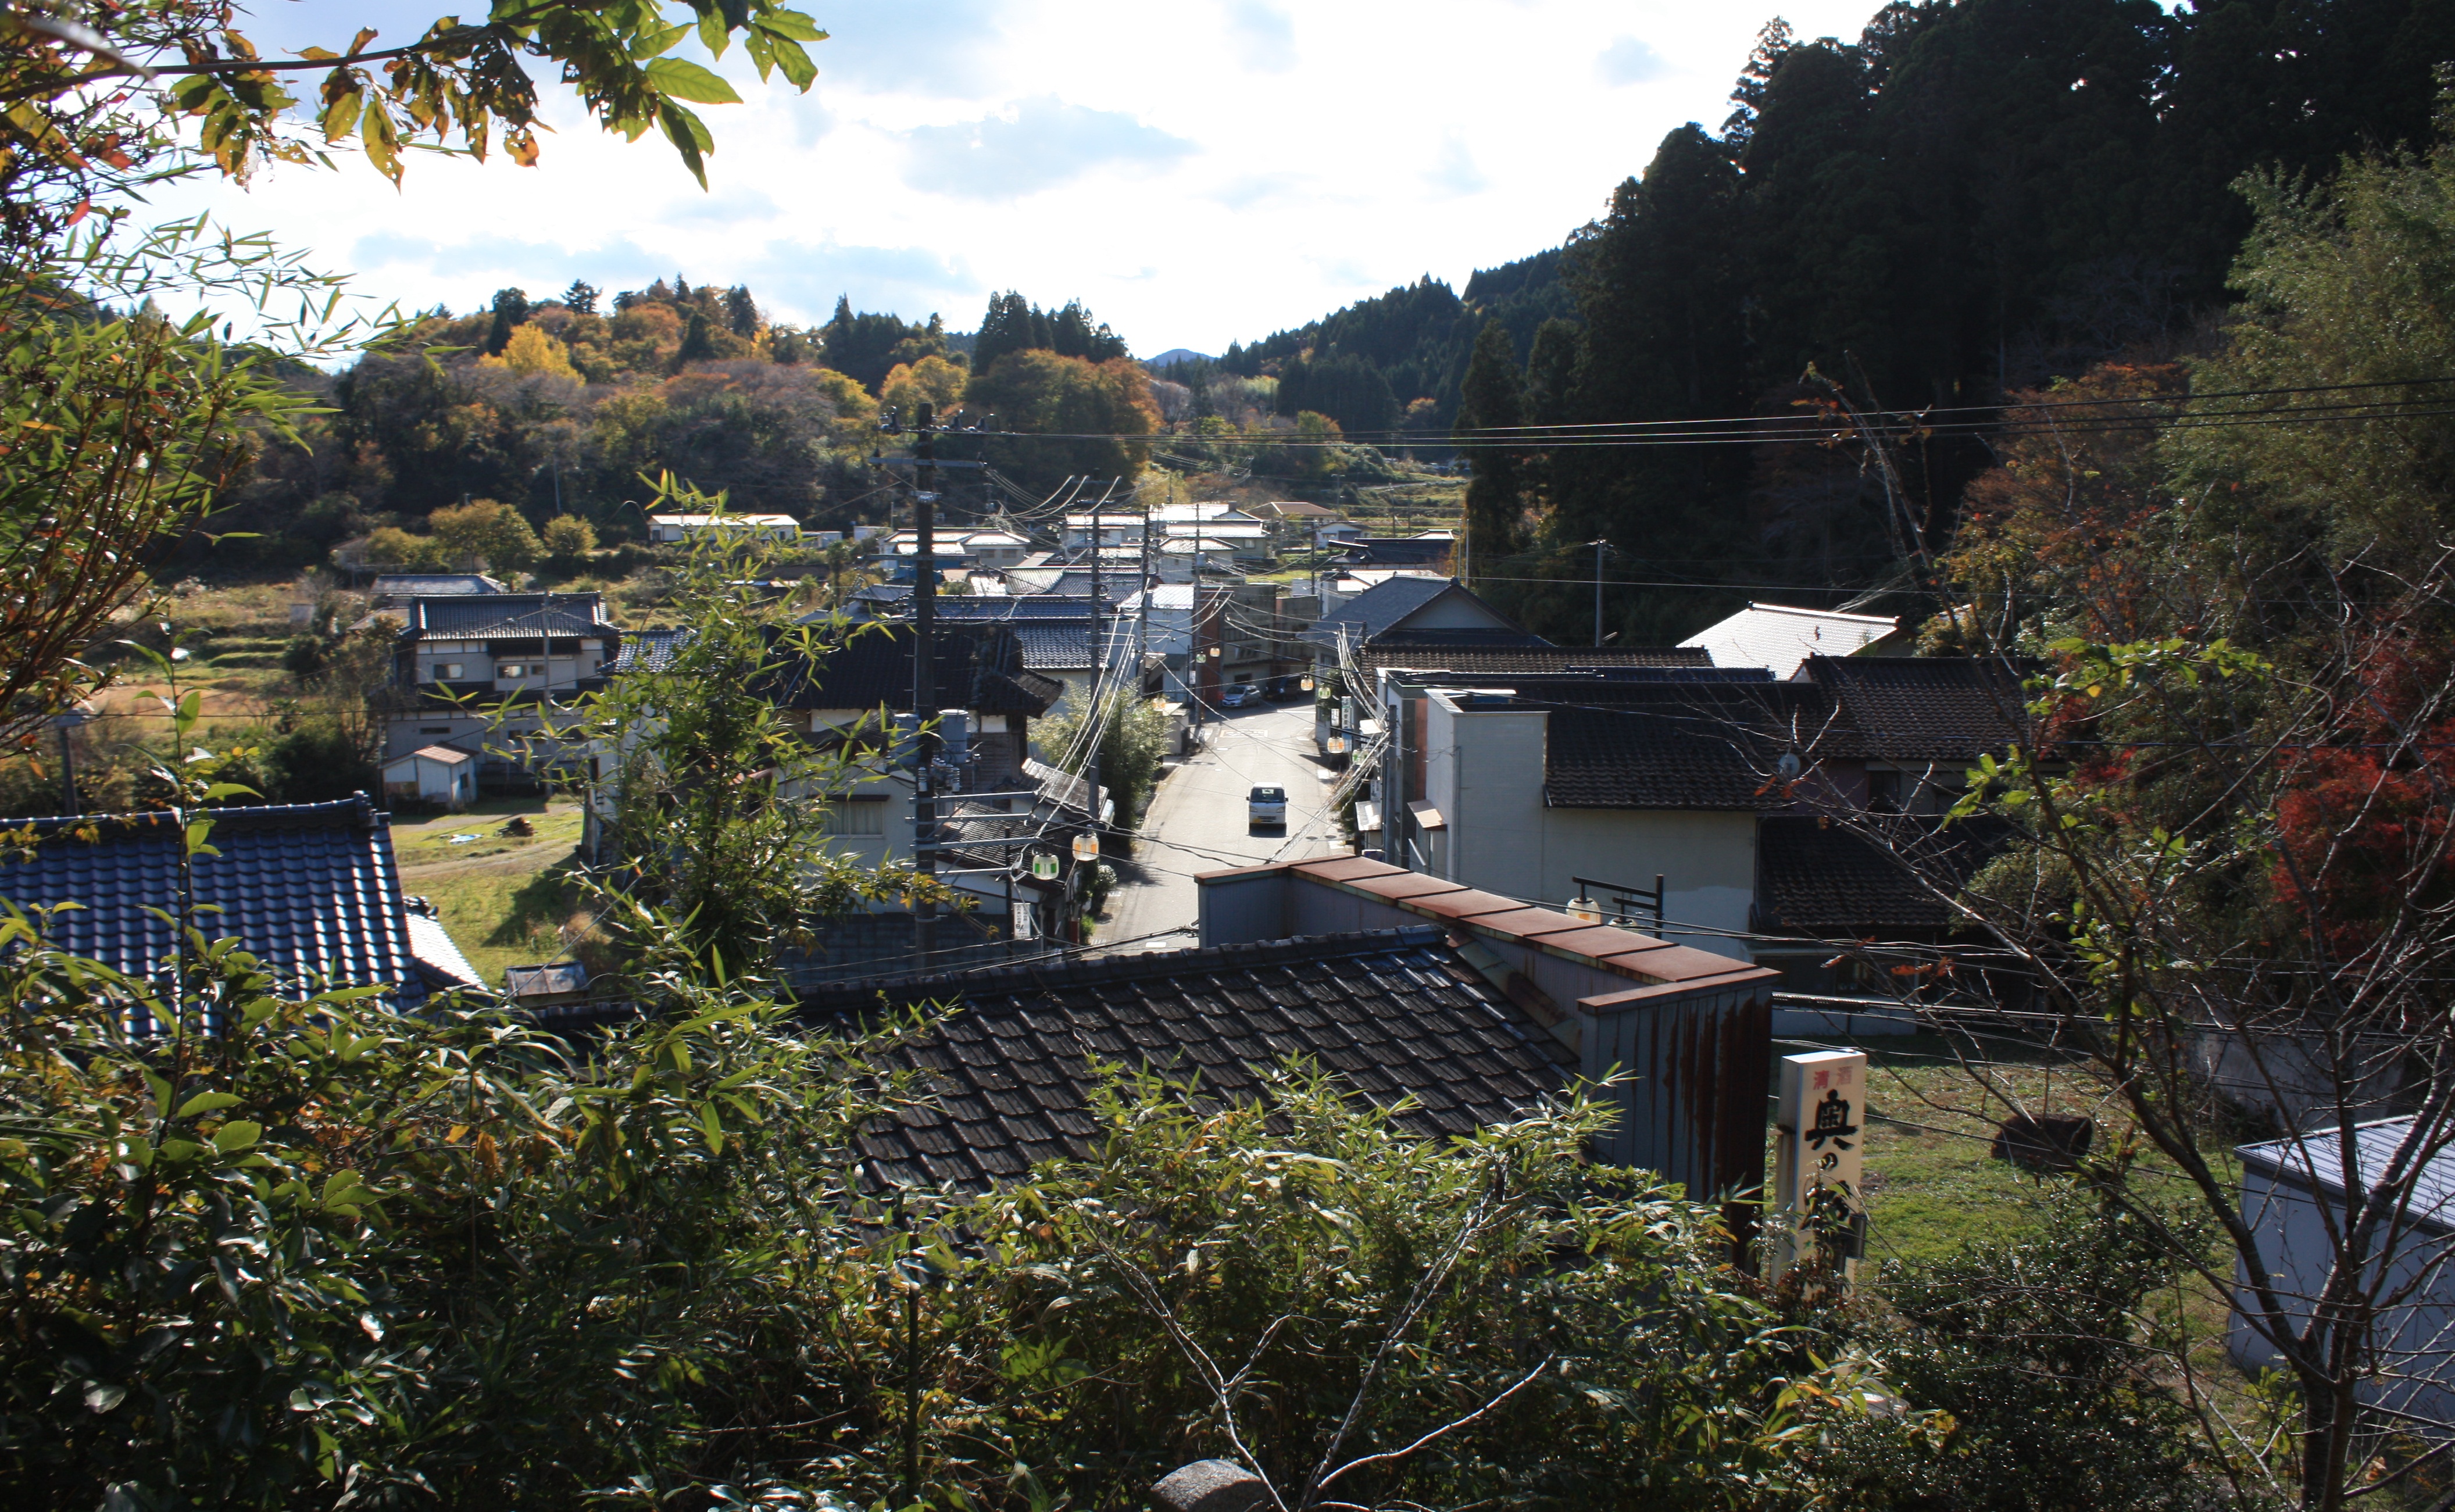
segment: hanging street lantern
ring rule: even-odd
[[[1054,880],[1060,876],[1061,862],[1056,855],[1046,851],[1035,851],[1030,854],[1029,864],[1030,877],[1039,880]]]
[[[1072,841],[1072,854],[1077,862],[1088,862],[1096,860],[1099,856],[1099,841],[1092,834],[1083,833],[1075,836]]]

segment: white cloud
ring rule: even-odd
[[[1596,59],[1596,76],[1608,86],[1623,86],[1653,82],[1676,72],[1674,67],[1643,39],[1623,35],[1605,48]]]
[[[1613,185],[1643,169],[1666,131],[1726,116],[1728,90],[1773,5],[1699,5],[1691,0],[1353,0],[1295,10],[1292,0],[1236,0],[1180,8],[1113,0],[847,0],[806,7],[833,38],[811,49],[822,74],[809,95],[759,82],[737,49],[721,64],[746,103],[702,111],[718,141],[703,194],[655,132],[630,145],[599,130],[561,88],[548,86],[543,161],[535,171],[416,154],[398,192],[362,165],[271,171],[251,191],[192,185],[156,196],[166,214],[211,208],[239,231],[266,230],[380,299],[471,310],[505,284],[542,293],[581,276],[610,291],[681,272],[694,283],[746,283],[781,319],[822,320],[841,292],[862,307],[974,326],[990,290],[1017,289],[1043,305],[1080,296],[1140,351],[1223,350],[1428,273],[1451,280],[1551,246],[1602,210]],[[1877,0],[1787,0],[1780,8],[1802,35],[1856,34]],[[286,48],[322,42],[323,7],[265,5],[266,38]],[[367,0],[389,37],[414,31],[439,8]]]
[[[1071,105],[1053,96],[1040,96],[973,121],[916,128],[903,133],[910,158],[905,182],[926,192],[991,201],[1007,200],[1062,185],[1104,167],[1152,168],[1191,152],[1195,144],[1146,125],[1130,114]]]
[[[1430,174],[1430,182],[1436,187],[1460,195],[1477,193],[1487,187],[1488,180],[1477,166],[1464,139],[1458,132],[1452,131],[1446,137]]]
[[[1233,0],[1228,10],[1229,35],[1237,47],[1239,59],[1247,69],[1256,72],[1283,72],[1296,66],[1297,55],[1292,19],[1285,10],[1258,0]]]

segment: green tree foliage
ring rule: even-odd
[[[497,570],[520,571],[534,565],[543,554],[543,546],[525,518],[513,506],[490,499],[477,499],[468,504],[436,511],[430,520],[438,552],[445,560],[464,567],[480,565]]]
[[[1290,454],[1285,465],[1288,471],[1299,476],[1317,480],[1334,475],[1343,467],[1341,428],[1334,419],[1316,412],[1307,411],[1298,413],[1290,437],[1291,445],[1282,449]]]
[[[1103,793],[1116,803],[1117,825],[1129,829],[1136,827],[1156,787],[1167,746],[1168,719],[1167,713],[1134,692],[1120,690],[1110,693],[1100,705],[1099,766]],[[1085,769],[1089,749],[1081,745],[1083,710],[1067,709],[1037,723],[1033,743],[1055,758],[1062,770],[1080,775]]]
[[[1572,271],[1585,332],[1584,356],[1572,386],[1572,421],[1604,413],[1683,420],[1733,413],[1732,394],[1746,388],[1740,177],[1723,147],[1691,125],[1668,135],[1642,178],[1619,185],[1603,220],[1580,234]],[[1700,498],[1728,498],[1747,485],[1747,454],[1730,446],[1566,450],[1551,457],[1551,536],[1561,543],[1603,537],[1643,544],[1649,555],[1696,565],[1714,562],[1745,541],[1729,511],[1699,508]],[[1627,630],[1636,643],[1672,643],[1709,607],[1687,598],[1641,604]],[[1544,626],[1545,595],[1528,595],[1522,603]]]
[[[303,681],[310,679],[322,672],[326,666],[327,655],[322,636],[310,634],[292,636],[285,646],[281,660],[283,669],[294,678]]]
[[[511,339],[513,331],[529,320],[533,310],[524,291],[515,287],[497,291],[492,301],[492,320],[484,344],[484,351],[489,355],[500,355]]]
[[[690,628],[657,664],[582,696],[571,716],[553,719],[543,741],[566,754],[572,773],[595,770],[585,784],[593,806],[607,814],[606,850],[616,861],[599,921],[629,958],[634,976],[675,965],[676,949],[692,968],[736,978],[769,968],[781,951],[806,941],[816,921],[864,901],[911,894],[921,884],[904,867],[870,867],[830,853],[826,798],[878,769],[884,741],[874,722],[842,741],[820,746],[777,703],[852,631],[840,624],[790,620],[752,584],[765,575],[762,546],[704,532],[676,573],[668,602],[677,622]],[[723,513],[727,502],[668,486],[659,500],[692,513]]]
[[[848,297],[841,297],[831,319],[817,333],[823,360],[828,366],[852,377],[872,394],[878,393],[891,371],[899,365],[916,363],[928,356],[946,356],[948,351],[943,327],[934,313],[925,325],[914,326],[892,314],[853,312]]]
[[[985,374],[1003,358],[1017,352],[1045,351],[1101,365],[1128,356],[1126,345],[1104,323],[1097,323],[1079,300],[1069,302],[1061,310],[1044,312],[1024,299],[1018,292],[992,295],[976,337],[971,361],[976,372]]]
[[[746,339],[755,337],[761,325],[760,312],[747,287],[736,286],[727,290],[722,300],[726,313],[727,327],[734,335]]]
[[[232,527],[274,532],[293,561],[310,550],[299,493],[337,478],[360,517],[385,512],[411,523],[468,494],[514,500],[534,517],[570,512],[606,535],[640,528],[635,501],[659,473],[690,476],[732,496],[740,507],[842,526],[856,520],[824,513],[829,497],[857,498],[876,491],[866,426],[877,407],[859,383],[824,366],[769,360],[775,345],[801,339],[763,329],[751,340],[733,332],[724,293],[702,284],[682,297],[664,282],[616,295],[611,317],[578,313],[563,303],[540,307],[514,332],[501,358],[412,351],[365,356],[333,384],[337,414],[318,438],[317,467],[278,473],[264,465],[229,517]],[[476,345],[463,321],[430,315],[412,330],[407,345]],[[943,358],[921,357],[943,387],[961,387]],[[710,355],[683,367],[685,350]]]
[[[132,292],[147,288],[154,261],[238,283],[260,275],[277,289],[313,291],[257,250],[242,247],[226,259],[197,246],[201,227],[191,223],[149,237],[133,264],[90,242],[83,250],[18,268],[0,281],[0,418],[11,440],[0,454],[0,567],[11,587],[0,596],[0,708],[11,715],[71,704],[99,675],[80,659],[91,644],[113,635],[113,618],[146,591],[145,546],[197,517],[222,489],[245,475],[258,445],[294,438],[312,399],[270,376],[267,357],[221,346],[209,313],[177,322],[151,311],[116,317],[91,304],[80,290],[117,283]]]
[[[1314,361],[1294,358],[1281,369],[1277,396],[1281,413],[1295,415],[1309,410],[1323,413],[1339,424],[1344,433],[1364,433],[1376,441],[1397,427],[1401,418],[1399,405],[1387,378],[1370,362],[1356,356],[1342,354]]]
[[[6,1480],[43,1505],[303,1507],[405,1499],[455,1504],[574,1504],[605,1484],[708,1485],[746,1459],[705,1430],[745,1401],[798,1401],[788,1421],[819,1415],[793,1340],[821,1331],[858,1240],[842,1177],[851,1127],[876,1104],[875,1081],[844,1047],[790,1034],[771,1002],[677,979],[672,1016],[613,1031],[583,1056],[499,1015],[396,1014],[356,993],[290,1000],[247,955],[196,930],[175,989],[107,977],[40,948],[25,919],[7,920],[7,1046],[19,1074],[0,1093],[11,1137],[0,1149],[0,1223],[12,1286],[0,1368]],[[164,1032],[132,1039],[132,1014]]]
[[[2436,396],[2451,354],[2440,291],[2455,220],[2455,146],[2363,158],[2322,186],[2246,182],[2257,218],[2234,276],[2245,298],[2211,353],[2190,364],[2110,364],[2051,390],[2016,396],[2002,463],[1972,486],[1960,530],[1940,560],[1934,644],[2043,661],[2032,689],[2035,736],[1979,763],[1961,811],[2005,824],[2017,843],[1960,891],[1970,917],[2029,963],[2018,1007],[2089,1026],[2066,1040],[2181,1179],[2115,1189],[2152,1227],[2182,1193],[2232,1251],[2207,1265],[2191,1232],[2170,1224],[2165,1250],[2234,1297],[2240,1327],[2282,1365],[2297,1410],[2279,1472],[2306,1507],[2336,1509],[2368,1478],[2369,1403],[2398,1363],[2388,1341],[2391,1263],[2424,1173],[2455,1150],[2455,1063],[2433,1018],[2455,945],[2447,920],[2455,725],[2455,581],[2444,551],[2451,428]],[[2395,1149],[2364,1172],[2287,1273],[2233,1172],[2238,1122],[2346,1138],[2390,1106],[2404,1122]],[[2209,1043],[2246,1071],[2211,1075]]]
[[[695,311],[689,316],[685,334],[678,350],[676,362],[682,365],[712,359],[719,354],[713,334],[714,328],[705,312]]]
[[[909,415],[922,401],[930,403],[942,413],[949,413],[958,409],[970,380],[967,368],[941,356],[931,355],[911,364],[900,364],[889,373],[880,393],[881,403]]]
[[[1512,432],[1526,424],[1525,388],[1508,330],[1495,320],[1487,322],[1479,334],[1462,388],[1456,436],[1470,447],[1466,454],[1472,471],[1465,503],[1468,561],[1461,567],[1470,577],[1478,571],[1508,577],[1508,560],[1519,552],[1525,536],[1524,517],[1528,502],[1524,456]]]
[[[581,279],[575,279],[559,297],[559,302],[575,314],[593,315],[597,313],[597,305],[600,292],[597,287]]]
[[[1402,423],[1434,443],[1450,429],[1471,348],[1484,321],[1498,318],[1523,351],[1540,321],[1571,313],[1571,301],[1561,279],[1562,253],[1555,250],[1471,275],[1462,296],[1446,283],[1428,277],[1342,309],[1322,320],[1246,345],[1233,344],[1215,365],[1220,373],[1250,378],[1270,374],[1283,381],[1315,382],[1329,391],[1298,401],[1283,401],[1278,413],[1291,414],[1308,406],[1330,414],[1347,430],[1371,431]],[[1381,409],[1377,388],[1355,374],[1368,368],[1390,393],[1391,410]],[[1327,369],[1337,375],[1327,381],[1295,375],[1297,368]]]
[[[633,137],[659,127],[701,178],[712,137],[689,106],[739,97],[705,66],[669,54],[689,39],[717,58],[739,40],[762,80],[776,71],[804,89],[816,75],[802,44],[822,36],[806,17],[766,0],[690,8],[695,24],[670,25],[660,3],[603,7],[551,0],[469,25],[447,17],[399,45],[375,48],[376,29],[361,28],[345,47],[267,58],[226,6],[162,0],[66,19],[30,12],[6,17],[0,85],[10,105],[0,124],[0,326],[10,337],[0,393],[15,438],[0,476],[0,547],[16,588],[0,618],[0,708],[54,706],[95,679],[74,660],[103,624],[141,595],[148,550],[241,478],[259,449],[311,448],[317,438],[301,431],[313,378],[273,382],[274,353],[327,358],[365,333],[330,319],[332,288],[253,238],[206,239],[201,220],[122,235],[132,190],[204,171],[242,180],[267,161],[314,162],[323,147],[355,141],[378,171],[398,181],[404,139],[426,133],[482,157],[498,139],[516,162],[535,162],[535,90],[521,58],[551,60],[599,124]],[[162,312],[219,301],[246,301],[266,314],[255,353],[225,350],[208,314],[182,321]],[[320,76],[319,109],[303,111],[284,80]],[[320,484],[288,501],[292,516],[328,493]]]
[[[1025,433],[984,442],[984,455],[999,468],[1030,487],[1050,488],[1069,474],[1132,479],[1148,461],[1148,443],[1138,438],[1158,430],[1160,418],[1145,369],[1122,355],[1098,364],[1047,350],[1024,350],[975,370],[965,396],[969,408],[997,414],[1001,431]]]
[[[598,542],[594,527],[587,520],[564,514],[548,520],[539,534],[546,552],[562,561],[573,562],[597,549]]]
[[[1920,1264],[1887,1262],[1863,1294],[1818,1321],[1885,1363],[1886,1380],[1909,1401],[1951,1417],[1950,1452],[1930,1458],[1902,1456],[1896,1439],[1849,1422],[1811,1452],[1819,1480],[1852,1486],[1851,1505],[1872,1511],[1934,1507],[2031,1512],[2083,1506],[2185,1512],[2215,1505],[2220,1482],[2188,1403],[2167,1382],[2189,1341],[2160,1305],[2179,1271],[2168,1239],[2205,1241],[2206,1224],[2185,1213],[2170,1214],[2170,1233],[2080,1185],[2048,1189],[2034,1231]]]
[[[985,1417],[992,1435],[1044,1487],[1090,1504],[1126,1505],[1159,1473],[1199,1454],[1232,1458],[1268,1477],[1284,1504],[1722,1507],[1775,1493],[1791,1445],[1863,1414],[1848,1386],[1865,1367],[1855,1358],[1783,1389],[1780,1330],[1723,1261],[1728,1240],[1710,1213],[1634,1174],[1588,1165],[1582,1143],[1605,1113],[1575,1102],[1447,1147],[1406,1137],[1386,1112],[1345,1101],[1333,1083],[1295,1066],[1271,1079],[1266,1102],[1208,1111],[1158,1080],[1126,1080],[1102,1099],[1096,1157],[982,1203],[970,1219],[998,1257],[930,1312],[952,1418]],[[1922,1419],[1891,1428],[1903,1457],[1917,1456]],[[1015,1413],[1010,1381],[1022,1384],[1040,1411]]]

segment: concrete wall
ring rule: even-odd
[[[1656,874],[1665,877],[1665,937],[1743,960],[1755,885],[1756,816],[1751,812],[1552,808],[1545,803],[1547,714],[1540,710],[1474,707],[1466,696],[1435,692],[1424,701],[1423,767],[1429,798],[1446,822],[1435,843],[1422,847],[1434,874],[1483,890],[1559,907],[1575,895],[1575,876],[1650,889]]]

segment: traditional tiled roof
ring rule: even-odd
[[[1456,596],[1488,615],[1485,628],[1525,635],[1504,615],[1451,578],[1401,576],[1389,578],[1323,615],[1317,624],[1306,633],[1306,638],[1336,644],[1343,626],[1349,647],[1367,644],[1384,635],[1400,629],[1405,621],[1443,596]]]
[[[1343,566],[1436,566],[1448,560],[1456,545],[1454,539],[1410,537],[1355,537],[1334,543],[1335,549],[1346,554]]]
[[[1759,820],[1755,893],[1758,927],[1768,931],[1853,937],[1886,929],[1929,931],[1952,924],[1951,910],[1918,882],[1905,863],[1889,848],[1822,816],[1778,815]]]
[[[1601,678],[1582,683],[1517,680],[1518,706],[1550,709],[1546,745],[1546,796],[1552,806],[1662,809],[1776,810],[1794,801],[1774,776],[1784,752],[1815,750],[1819,737],[1830,741],[1831,708],[1819,690],[1795,682],[1683,682],[1674,675],[1657,682]]]
[[[980,714],[1043,715],[1065,692],[1063,683],[1028,669],[1014,631],[1004,626],[954,624],[937,627],[933,636],[933,682],[940,708],[964,708]],[[888,624],[850,635],[827,654],[816,670],[785,678],[774,696],[782,707],[797,709],[911,709],[915,631],[906,624]]]
[[[422,911],[416,899],[412,901],[406,920],[411,950],[421,971],[436,990],[484,988],[483,978],[452,938],[444,925],[432,911]]]
[[[543,636],[611,636],[619,632],[606,616],[601,594],[502,594],[415,598],[404,605],[408,621],[401,633],[402,639],[534,638]]]
[[[198,857],[193,864],[194,896],[208,937],[233,937],[286,984],[393,987],[408,998],[421,998],[467,968],[457,950],[426,971],[396,872],[386,815],[362,795],[328,803],[214,810],[208,842],[217,854]],[[0,859],[0,899],[26,910],[72,902],[82,906],[53,915],[48,932],[58,946],[132,976],[146,976],[174,957],[173,931],[147,910],[178,911],[181,832],[167,814],[30,819],[38,839],[30,859]]]
[[[1465,674],[1563,673],[1598,669],[1711,669],[1711,659],[1703,650],[1648,647],[1564,648],[1511,632],[1494,632],[1490,639],[1444,643],[1434,632],[1416,636],[1400,631],[1379,638],[1354,654],[1357,665],[1366,669],[1388,667]]]
[[[420,596],[455,596],[501,595],[508,592],[503,584],[485,574],[384,574],[375,576],[370,587],[370,601],[377,607],[391,607]]]
[[[1092,664],[1089,619],[1085,616],[1073,621],[1036,622],[1013,625],[1011,629],[1023,653],[1025,666],[1038,672],[1087,670]]]
[[[2027,725],[2022,679],[2030,668],[1993,658],[1852,657],[1810,656],[1802,663],[1801,678],[1831,692],[1865,756],[1883,760],[1971,762],[1981,753],[2002,753]]]
[[[675,653],[691,633],[681,627],[623,632],[619,652],[608,669],[609,675],[617,676],[631,673],[662,671],[670,666]]]
[[[1037,785],[1040,801],[1080,816],[1088,816],[1088,787],[1083,776],[1069,773],[1027,756],[1023,762],[1024,774]]]
[[[1042,619],[1086,619],[1092,611],[1089,595],[1049,593],[1004,595],[941,595],[935,601],[935,615],[948,622],[1016,622]],[[1122,590],[1131,589],[1131,582],[1120,582],[1104,575],[1102,605],[1105,612],[1114,613]]]
[[[926,1098],[863,1133],[860,1151],[874,1179],[886,1184],[981,1190],[1024,1177],[1038,1161],[1087,1156],[1099,1130],[1088,1106],[1100,1080],[1095,1060],[1198,1079],[1201,1096],[1224,1101],[1255,1099],[1263,1071],[1292,1056],[1309,1057],[1360,1096],[1388,1106],[1409,1097],[1421,1104],[1399,1119],[1414,1134],[1443,1138],[1518,1118],[1562,1086],[1570,1072],[1556,1041],[1460,958],[1439,927],[1430,926],[847,986],[803,997],[806,1018],[833,1021],[941,1002],[956,1009],[891,1060],[921,1073]]]

